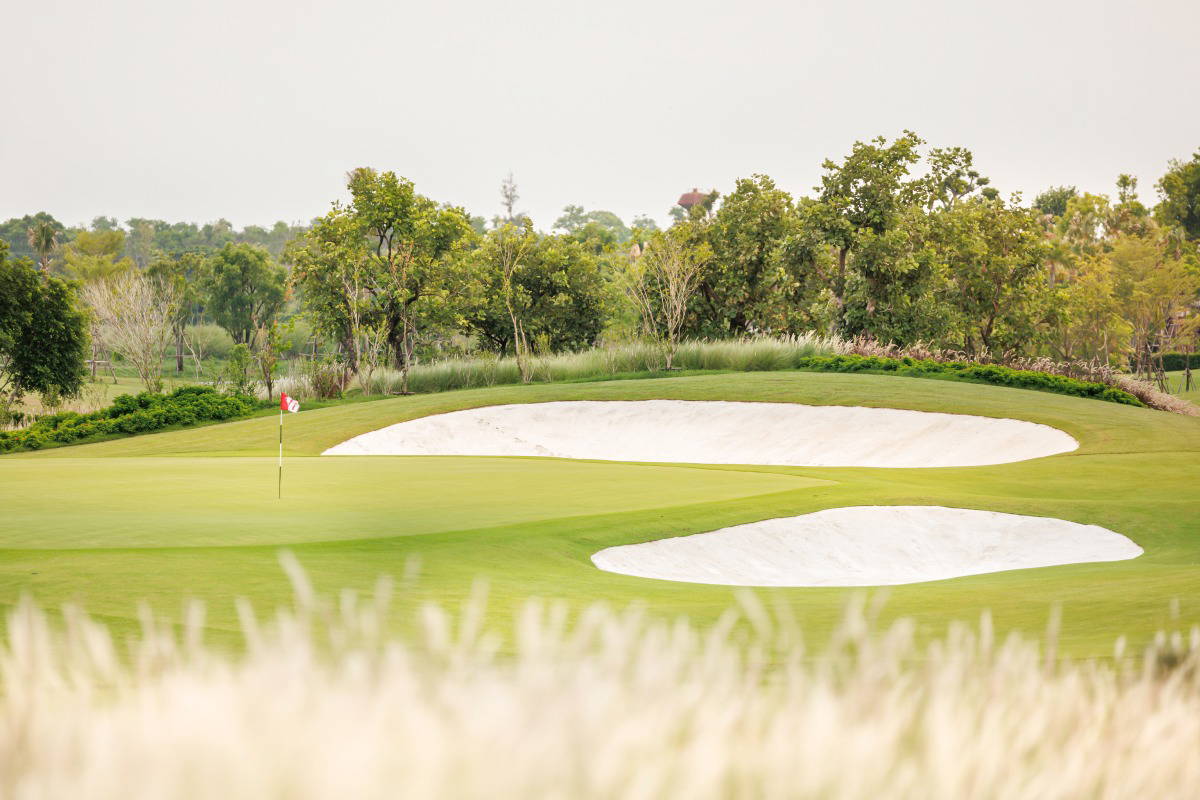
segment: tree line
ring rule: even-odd
[[[88,230],[68,230],[43,213],[2,224],[0,236],[12,243],[4,269],[42,272],[41,284],[24,274],[13,294],[55,291],[84,319],[93,365],[106,347],[139,364],[152,387],[164,354],[174,345],[180,371],[190,322],[220,324],[240,349],[238,358],[259,371],[268,387],[290,324],[306,320],[306,351],[368,387],[372,373],[387,365],[406,373],[415,361],[476,348],[515,356],[524,376],[533,354],[586,348],[604,339],[648,337],[662,343],[667,368],[679,340],[811,332],[957,351],[969,358],[1004,352],[1066,360],[1093,360],[1150,373],[1166,351],[1194,344],[1200,287],[1200,151],[1188,161],[1172,161],[1156,185],[1159,202],[1151,208],[1140,201],[1135,177],[1119,175],[1114,197],[1054,186],[1026,203],[1020,195],[1003,196],[975,166],[973,154],[963,147],[931,147],[912,132],[856,143],[842,160],[826,160],[820,182],[809,195],[793,196],[763,174],[738,180],[727,194],[709,193],[687,208],[676,206],[667,230],[642,217],[627,225],[613,213],[569,205],[546,233],[516,208],[520,197],[511,175],[500,189],[504,212],[490,221],[419,194],[412,182],[391,172],[357,168],[347,178],[350,199],[304,226],[234,229],[227,222],[203,226],[98,218]],[[9,333],[0,346],[11,351],[20,337]],[[14,371],[11,353],[0,369]]]

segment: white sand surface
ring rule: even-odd
[[[467,455],[530,456],[650,462],[816,466],[910,467],[972,466],[1013,462],[1077,450],[1078,444],[1070,435],[1049,426],[1017,420],[893,409],[748,402],[650,400],[646,401],[571,401],[491,406],[419,418],[363,434],[326,450],[324,455]]]
[[[863,506],[831,509],[796,517],[774,519],[698,534],[604,549],[592,555],[593,564],[606,571],[642,577],[698,583],[746,586],[868,586],[904,584],[1033,567],[1131,559],[1140,555],[1143,549],[1123,535],[1101,527],[1048,518],[933,506]]]

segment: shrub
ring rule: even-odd
[[[343,387],[343,366],[334,360],[327,359],[309,359],[304,362],[304,377],[313,396],[317,399],[336,399],[342,397]]]
[[[915,377],[941,377],[1090,398],[1142,407],[1146,405],[1131,393],[1106,384],[1030,370],[1021,370],[995,364],[981,364],[969,362],[945,362],[906,356],[896,358],[874,355],[866,356],[850,354],[844,355],[807,357],[800,360],[797,366],[801,369],[830,372],[855,373],[863,372],[886,373]]]
[[[226,420],[251,414],[259,405],[252,397],[239,395],[225,396],[206,386],[184,386],[169,394],[143,393],[136,395],[122,395],[116,398],[112,406],[87,414],[64,412],[39,418],[27,429],[0,433],[0,452],[37,449],[50,443],[57,444],[79,443],[115,434],[139,434],[174,426]]]
[[[1200,369],[1200,353],[1166,353],[1162,355],[1162,363],[1164,371],[1182,371],[1190,365],[1190,369]]]
[[[240,395],[252,395],[257,381],[254,376],[255,365],[253,356],[246,344],[237,344],[230,350],[227,364],[221,378],[228,385],[231,394]]]

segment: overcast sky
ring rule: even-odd
[[[1053,183],[1110,193],[1118,172],[1137,174],[1145,201],[1170,158],[1189,158],[1200,146],[1200,2],[1196,0],[1067,0],[785,1],[519,0],[496,2],[377,0],[91,0],[6,3],[0,35],[0,87],[7,111],[0,126],[0,219],[45,209],[71,225],[102,215],[207,222],[223,216],[239,226],[311,219],[342,194],[345,171],[364,164],[410,177],[422,193],[488,217],[500,211],[498,184],[511,169],[522,195],[517,207],[547,229],[567,203],[662,219],[680,193],[694,187],[727,191],[737,177],[762,171],[795,194],[811,193],[824,158],[843,156],[855,140],[912,129],[933,145],[967,145],[997,189],[1033,194]]]

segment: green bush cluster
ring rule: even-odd
[[[64,412],[39,418],[26,429],[0,433],[0,452],[40,449],[47,446],[80,443],[112,435],[129,435],[149,432],[175,426],[186,426],[204,422],[227,420],[247,415],[260,406],[256,399],[242,395],[224,395],[207,386],[184,386],[169,394],[144,392],[139,395],[118,395],[112,406],[87,414]]]
[[[1032,389],[1073,396],[1083,397],[1136,406],[1145,407],[1141,401],[1127,392],[1102,383],[1085,381],[1031,370],[1021,370],[998,365],[969,362],[943,362],[906,357],[898,358],[850,355],[805,357],[799,360],[798,369],[818,371],[850,373],[858,372],[883,373],[917,377],[942,377],[1026,389]]]
[[[1181,371],[1188,367],[1190,361],[1190,368],[1195,369],[1200,369],[1200,353],[1192,353],[1188,354],[1180,353],[1164,353],[1162,356],[1162,363],[1164,371]]]

